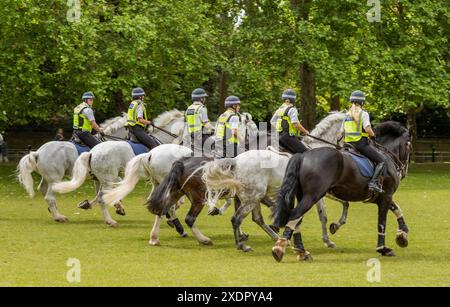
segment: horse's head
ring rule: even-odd
[[[241,125],[242,132],[244,132],[240,135],[245,135],[249,137],[249,138],[256,137],[257,137],[259,132],[258,128],[256,124],[253,120],[251,114],[246,112],[242,112],[244,113],[241,113],[241,117],[243,125]]]
[[[389,121],[378,124],[374,129],[376,136],[376,141],[383,146],[388,149],[391,153],[395,155],[402,164],[400,167],[401,177],[403,178],[407,176],[408,171],[408,167],[410,160],[410,155],[412,151],[412,147],[411,138],[409,131],[399,123],[394,121]]]

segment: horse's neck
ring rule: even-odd
[[[317,137],[333,144],[337,144],[341,137],[343,132],[342,127],[343,121],[346,116],[342,113],[337,113],[323,119],[316,127],[316,128],[311,131],[311,135]],[[307,137],[302,140],[305,144],[312,148],[323,147],[332,147],[332,146],[322,141]]]
[[[125,127],[127,120],[126,116],[122,116],[105,121],[101,126],[101,127],[106,135],[110,135],[116,137],[122,138],[126,138],[127,134],[127,131]]]

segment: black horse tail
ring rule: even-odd
[[[303,154],[295,154],[290,160],[288,164],[281,188],[279,192],[278,197],[276,204],[272,208],[272,217],[274,222],[273,225],[280,228],[285,226],[287,223],[289,218],[290,212],[293,208],[295,203],[295,196],[300,197],[302,193],[300,179],[300,170],[302,163],[304,157]]]
[[[173,164],[169,173],[159,186],[154,189],[150,197],[147,202],[147,209],[152,213],[159,216],[166,214],[169,209],[171,205],[173,205],[171,197],[172,193],[177,192],[181,188],[180,184],[180,180],[185,170],[184,163],[181,161],[177,161]]]

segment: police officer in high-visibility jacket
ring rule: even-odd
[[[304,153],[307,149],[303,143],[299,139],[301,132],[307,135],[310,132],[302,126],[298,117],[298,109],[294,106],[296,98],[296,93],[292,89],[288,89],[283,92],[282,97],[283,103],[274,114],[271,120],[271,125],[276,127],[276,129],[279,134],[279,144],[292,153]]]
[[[94,130],[103,135],[103,131],[96,122],[94,114],[92,107],[95,97],[92,92],[85,92],[82,96],[83,102],[74,108],[73,122],[73,126],[74,134],[82,143],[91,148],[95,146],[101,142],[91,134],[93,130]]]
[[[133,101],[129,104],[127,126],[129,127],[130,131],[140,143],[147,147],[150,150],[158,146],[157,141],[153,137],[149,136],[145,130],[145,126],[153,124],[148,118],[145,103],[144,105],[145,91],[141,88],[134,88],[132,91],[132,95]]]
[[[375,168],[374,173],[370,181],[368,186],[370,190],[381,193],[383,192],[382,188],[379,184],[379,178],[383,172],[385,167],[385,157],[380,153],[369,143],[368,138],[371,137],[375,138],[375,134],[371,127],[371,124],[369,115],[365,110],[361,109],[365,102],[365,96],[363,92],[358,90],[351,93],[350,101],[352,104],[348,112],[344,122],[344,141],[350,144],[362,154],[377,164]]]
[[[215,133],[216,143],[215,147],[216,151],[216,158],[232,158],[236,157],[239,153],[240,137],[238,134],[239,127],[242,122],[241,116],[239,112],[240,110],[240,99],[235,96],[228,96],[225,101],[225,106],[226,110],[218,119],[216,124]]]
[[[204,104],[208,96],[205,90],[201,88],[197,88],[192,92],[191,97],[193,103],[188,107],[185,113],[185,119],[190,137],[191,148],[193,152],[200,152],[200,156],[201,154],[204,143],[209,136],[204,129],[208,129],[213,130],[214,128],[211,124],[208,118],[207,108]]]

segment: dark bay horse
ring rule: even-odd
[[[294,236],[294,250],[298,255],[298,260],[308,260],[312,259],[311,255],[304,247],[299,227],[306,212],[320,199],[328,193],[341,200],[348,201],[364,201],[378,204],[378,233],[377,252],[384,256],[394,256],[393,250],[385,246],[385,238],[387,213],[390,209],[396,214],[399,227],[396,242],[401,248],[408,245],[407,235],[409,231],[404,220],[400,207],[394,202],[393,196],[399,185],[400,180],[407,175],[411,144],[408,130],[396,122],[389,121],[378,125],[375,129],[378,141],[384,144],[379,150],[388,157],[386,171],[382,179],[384,193],[372,194],[367,188],[369,179],[361,175],[355,163],[349,154],[332,148],[316,148],[302,154],[295,154],[289,162],[276,205],[272,207],[272,215],[274,219],[274,225],[278,227],[286,227],[282,237],[276,243],[272,250],[272,254],[277,261],[281,261],[292,236]],[[298,201],[298,205],[294,208],[295,197]]]

